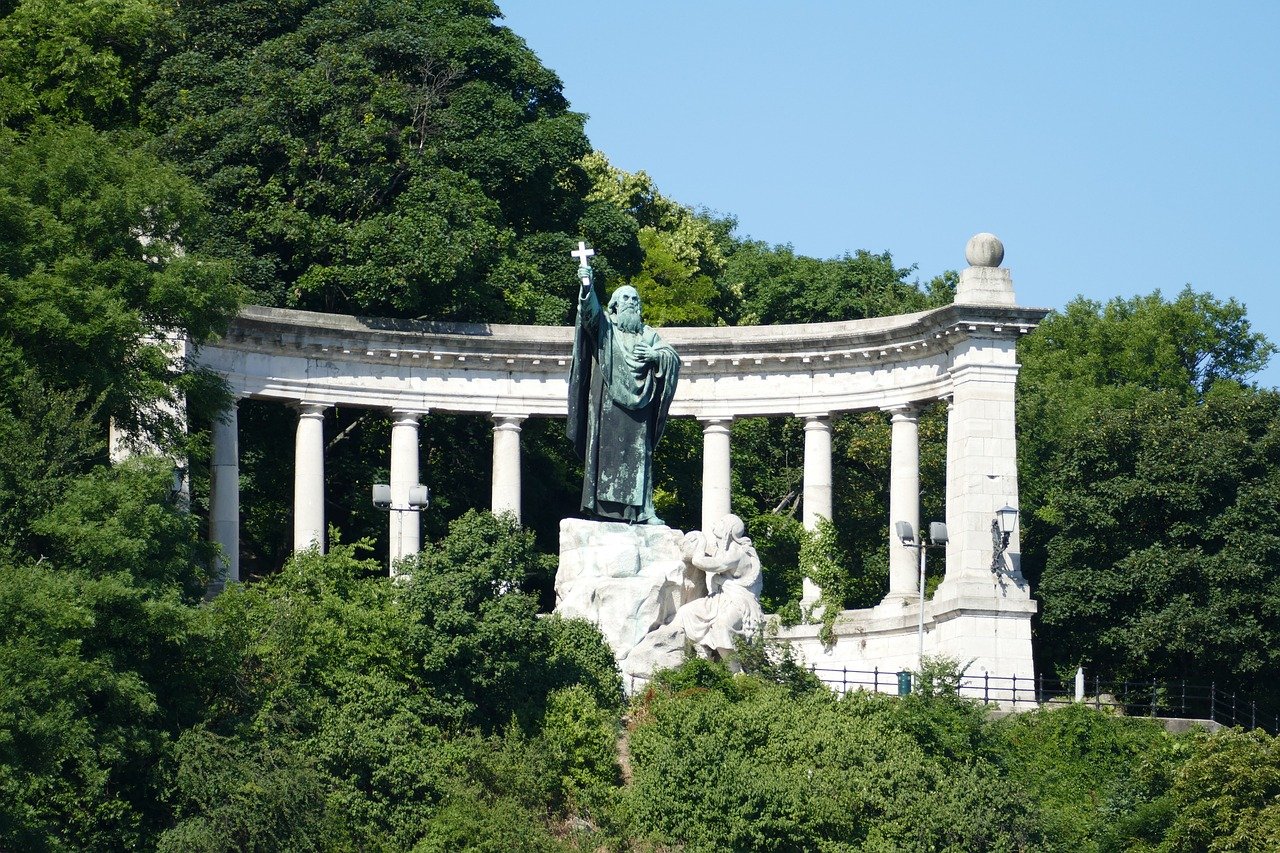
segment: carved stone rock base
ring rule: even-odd
[[[680,549],[682,532],[667,527],[565,518],[560,524],[560,560],[555,582],[557,604],[554,611],[562,616],[584,618],[598,625],[624,673],[626,660],[631,651],[651,631],[669,622],[681,605],[706,595],[705,577],[701,571],[688,571]]]

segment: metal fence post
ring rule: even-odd
[[[1216,681],[1211,681],[1210,700],[1210,708],[1209,719],[1216,722]]]
[[[1152,678],[1152,695],[1150,716],[1155,717],[1157,714],[1157,702],[1158,700],[1156,678]]]
[[[1101,696],[1100,683],[1100,675],[1095,674],[1095,709],[1100,711],[1101,707],[1100,696]]]

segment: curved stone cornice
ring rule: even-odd
[[[307,401],[376,408],[417,408],[453,412],[524,412],[531,415],[564,416],[572,335],[571,327],[452,323],[374,318],[248,306],[233,321],[224,337],[201,346],[196,361],[226,377],[236,395],[295,402]],[[816,324],[695,328],[671,327],[658,330],[683,358],[681,381],[672,414],[707,418],[791,414],[812,409],[813,398],[822,397],[824,411],[878,408],[932,400],[950,391],[952,367],[956,362],[1015,366],[1013,347],[1017,337],[1033,328],[1046,313],[1043,309],[955,304],[928,311],[890,317]]]

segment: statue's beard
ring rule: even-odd
[[[639,307],[625,307],[619,306],[616,313],[615,324],[625,332],[632,333],[640,333],[643,329],[643,323],[641,317],[641,311]]]

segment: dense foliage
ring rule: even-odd
[[[1222,302],[1187,289],[1171,302],[1157,294],[1100,305],[1079,299],[1048,319],[1019,347],[1023,368],[1019,391],[1020,451],[1025,525],[1024,568],[1044,605],[1038,652],[1042,663],[1072,670],[1079,663],[1116,677],[1182,677],[1262,688],[1278,663],[1273,654],[1280,576],[1275,569],[1280,533],[1280,504],[1276,503],[1280,394],[1248,385],[1245,380],[1275,349],[1251,329],[1238,302]]]
[[[246,298],[280,306],[447,320],[565,323],[574,286],[567,246],[583,237],[597,248],[600,281],[639,287],[655,325],[836,321],[928,309],[952,299],[954,272],[921,283],[886,251],[821,260],[736,234],[733,218],[690,209],[592,150],[557,81],[486,0],[298,0],[270,6],[248,0],[12,0],[0,4],[0,850],[587,850],[606,849],[1271,850],[1280,845],[1280,747],[1261,731],[1169,736],[1152,724],[1070,706],[995,721],[942,686],[904,698],[830,695],[788,655],[759,642],[740,650],[746,677],[697,660],[664,675],[625,711],[612,657],[591,625],[538,616],[548,609],[557,520],[575,512],[578,475],[558,423],[528,422],[523,437],[528,531],[469,508],[486,504],[489,425],[478,418],[432,416],[423,432],[424,466],[435,490],[426,546],[397,584],[384,577],[384,522],[363,497],[386,473],[388,424],[377,412],[331,411],[326,454],[337,530],[377,532],[374,541],[289,557],[289,411],[246,400],[241,408],[246,585],[204,602],[212,554],[202,535],[204,427],[224,398],[216,380],[192,372],[167,339],[206,340]],[[1178,295],[1072,303],[1023,340],[1019,410],[1025,569],[1042,604],[1035,649],[1042,666],[1115,675],[1213,677],[1243,688],[1275,683],[1280,552],[1280,395],[1248,384],[1276,349],[1250,328],[1242,306],[1187,289]],[[834,423],[835,524],[814,540],[799,527],[802,426],[794,419],[749,419],[734,424],[733,499],[765,559],[767,605],[793,608],[803,571],[822,579],[830,608],[873,604],[884,591],[889,424],[882,413],[861,413]],[[659,510],[676,526],[696,526],[700,469],[698,424],[673,422],[657,461]],[[921,413],[923,518],[942,518],[945,418],[938,407]],[[162,455],[106,466],[109,421]],[[193,502],[173,489],[173,458],[189,460]]]

